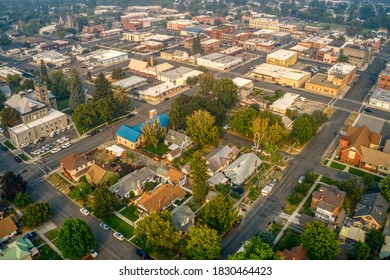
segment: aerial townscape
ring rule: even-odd
[[[5,0],[0,3],[0,260],[343,260],[375,260],[390,259],[390,68],[390,2],[386,0],[119,0]]]

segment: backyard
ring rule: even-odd
[[[168,152],[168,146],[163,143],[158,143],[160,144],[156,147],[150,144],[146,145],[142,150],[148,152],[146,153],[151,153],[160,156],[162,156]]]

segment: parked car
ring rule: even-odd
[[[233,224],[234,229],[235,228],[239,226],[242,222],[242,219],[240,219],[236,220]]]
[[[99,130],[99,132],[105,131],[107,128],[106,126],[102,126]]]
[[[63,149],[70,147],[72,143],[70,142],[68,142],[63,145],[62,146]]]
[[[18,156],[14,156],[14,160],[19,163],[23,162],[22,161],[22,159]]]
[[[92,66],[88,67],[88,70],[93,70],[94,68],[95,67]]]
[[[5,130],[4,129],[0,127],[0,133],[4,133]]]
[[[370,108],[365,108],[364,111],[370,113],[374,111]]]
[[[69,68],[64,68],[63,71],[65,73],[69,72]]]
[[[52,132],[51,132],[49,136],[52,138],[55,136],[56,132],[54,131]]]
[[[274,178],[274,180],[273,178],[269,184],[272,188],[273,187],[278,183],[278,179],[276,178]]]
[[[50,152],[52,153],[53,153],[53,154],[58,152],[62,150],[60,149],[62,148],[58,147],[54,149]]]
[[[305,100],[306,102],[306,98],[304,97],[299,97],[299,100],[304,102]]]
[[[301,184],[304,182],[305,176],[301,175],[299,178],[298,183]]]
[[[81,213],[87,216],[91,213],[85,208],[81,208],[80,211]]]
[[[1,145],[1,149],[4,151],[8,151],[8,148],[5,146]]]
[[[28,233],[23,237],[26,238],[30,240],[33,240],[37,235],[37,233],[33,231],[29,233]]]
[[[100,227],[101,227],[105,230],[107,231],[111,229],[110,228],[107,224],[103,223],[100,223]]]
[[[98,255],[98,253],[94,250],[90,250],[90,255],[94,258],[96,258]]]
[[[147,259],[151,259],[151,258],[145,251],[140,249],[136,249],[136,253],[141,257],[141,259],[145,260]]]
[[[27,143],[23,143],[19,146],[22,148],[24,148],[28,146],[29,145],[28,141]]]
[[[272,188],[273,190],[272,186],[268,185],[267,185],[262,189],[261,193],[263,196],[267,196],[270,192],[271,194]]]
[[[124,240],[124,236],[120,233],[118,232],[116,232],[112,235],[114,235],[114,237],[121,241]]]

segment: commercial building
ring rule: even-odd
[[[329,69],[327,75],[320,73],[317,74],[306,82],[305,89],[318,93],[328,95],[334,97],[338,96],[341,93],[345,86],[353,81],[356,75],[356,66],[345,63],[337,63]]]
[[[51,64],[55,66],[56,67],[60,67],[71,63],[71,58],[60,53],[52,51],[48,51],[46,52],[38,53],[32,57],[33,60],[38,66],[41,65],[42,60],[46,65]]]
[[[113,65],[120,62],[124,61],[128,59],[128,53],[109,49],[111,50],[99,50],[94,53],[89,60],[90,64],[98,66],[102,66]]]
[[[280,32],[293,33],[298,31],[299,29],[300,28],[296,25],[291,25],[288,24],[284,25],[279,25],[279,30]]]
[[[233,56],[243,53],[244,49],[242,47],[234,46],[235,47],[230,47],[230,48],[219,51],[219,53],[231,56]]]
[[[169,21],[167,23],[167,29],[171,30],[175,30],[179,31],[185,28],[191,27],[199,23],[197,22],[192,20],[188,20],[180,19],[179,20],[175,20]]]
[[[138,92],[139,96],[146,101],[153,104],[157,104],[165,100],[168,96],[172,96],[173,94],[178,92],[182,87],[181,85],[177,85],[171,82],[165,82],[165,83],[152,87],[146,89]]]
[[[369,100],[369,104],[376,107],[387,110],[390,110],[390,90],[383,89],[378,87],[372,94]]]
[[[303,86],[306,81],[311,77],[311,73],[300,70],[287,68],[287,67],[278,66],[270,64],[263,63],[251,71],[251,75],[256,78],[260,78],[260,79],[281,84],[282,85],[286,85],[294,87],[299,87]]]
[[[200,16],[192,17],[193,22],[194,21],[197,21],[198,23],[203,24],[215,25],[215,22],[218,21],[222,23],[225,23],[226,19],[223,17],[214,17],[202,15]]]
[[[233,32],[223,32],[221,38],[222,43],[230,45],[237,45],[239,42],[240,41],[248,39],[252,36],[250,32],[244,32],[237,31]]]
[[[266,59],[266,63],[281,66],[287,67],[291,66],[297,62],[297,53],[293,51],[283,50],[285,49],[281,49],[269,54],[268,53]]]
[[[357,66],[358,68],[362,68],[365,64],[371,60],[372,54],[372,49],[371,47],[367,47],[360,45],[348,45],[344,47],[343,51],[343,55],[347,56],[350,63]]]
[[[241,46],[245,49],[258,51],[261,52],[267,52],[267,53],[271,52],[275,48],[278,43],[277,41],[271,40],[267,40],[259,38],[252,38],[244,41],[240,41],[239,44]]]
[[[125,89],[133,88],[134,87],[138,86],[147,82],[147,79],[145,78],[140,77],[136,76],[131,76],[131,77],[123,79],[113,83],[112,84],[113,87],[122,87]]]
[[[99,35],[101,36],[99,37],[109,37],[119,35],[121,34],[123,30],[118,28],[114,29],[106,30],[101,31]]]
[[[146,39],[144,38],[150,37],[151,33],[147,32],[124,32],[122,38],[125,40],[133,42],[142,42]]]
[[[0,67],[0,80],[5,81],[8,75],[19,75],[17,76],[22,77],[22,72],[21,72],[17,69],[12,67],[4,66],[2,67]]]
[[[390,67],[386,67],[379,75],[377,87],[381,89],[383,89],[390,90]]]
[[[251,18],[253,19],[249,19],[249,28],[260,29],[268,29],[272,30],[279,31],[279,22],[277,19],[265,18]]]
[[[171,36],[163,34],[157,34],[150,36],[145,40],[149,41],[153,41],[155,42],[162,43],[163,45],[167,45],[171,42],[174,42],[176,40],[174,36]]]
[[[252,80],[246,79],[239,77],[237,77],[232,80],[238,88],[238,91],[241,99],[244,99],[253,92],[254,85]]]
[[[291,109],[293,104],[297,99],[299,96],[298,94],[290,93],[285,93],[282,97],[278,99],[270,105],[270,110],[274,111],[278,113],[285,114],[287,110],[287,109]]]
[[[229,56],[223,54],[215,53],[213,54],[212,54],[197,58],[197,65],[202,66],[203,66],[214,69],[223,70],[231,69],[241,63],[243,60],[242,58]]]
[[[201,41],[201,44],[204,54],[210,54],[218,51],[220,47],[220,40],[214,39],[209,39],[207,40]]]
[[[158,77],[160,81],[169,82],[173,82],[178,85],[185,85],[186,83],[187,78],[192,77],[196,77],[203,73],[202,72],[197,70],[194,70],[190,68],[186,67],[180,67],[163,73]]]

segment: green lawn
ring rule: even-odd
[[[51,242],[54,239],[58,237],[59,233],[59,229],[57,228],[55,229],[53,229],[49,231],[44,234],[46,238],[48,238]]]
[[[301,245],[300,244],[300,235],[290,230],[288,230],[281,240],[275,247],[276,250],[282,251],[285,249],[289,250],[293,247]]]
[[[57,99],[57,106],[58,110],[63,111],[63,110],[68,108],[69,107],[68,103],[69,105],[69,98],[64,98],[66,99]]]
[[[4,143],[5,147],[6,146],[11,150],[16,150],[16,147],[8,140],[7,139]]]
[[[338,163],[338,162],[333,161],[330,165],[330,167],[343,171],[345,169],[346,165]]]
[[[337,181],[327,177],[323,176],[320,181],[321,182],[329,185],[333,185],[337,183]]]
[[[366,174],[371,174],[366,172],[365,172],[359,169],[358,169],[351,167],[350,167],[348,171],[348,173],[361,177],[362,177]],[[380,182],[383,178],[379,176],[373,175],[372,175],[374,178],[375,182]]]
[[[23,153],[22,153],[18,155],[23,161],[27,161],[30,159]]]
[[[150,152],[157,155],[161,156],[167,153],[168,151],[168,146],[163,143],[160,143],[156,148],[150,144],[147,145],[142,149],[148,152]]]
[[[112,214],[107,217],[104,220],[105,223],[114,230],[121,233],[126,239],[127,239],[131,238],[134,234],[134,228],[113,214]]]
[[[120,212],[120,214],[124,216],[130,220],[134,222],[135,221],[139,218],[139,216],[135,206],[134,205],[130,205],[130,206]]]
[[[41,257],[40,255],[39,260],[62,260],[62,258],[61,257],[57,255],[57,253],[53,250],[46,244],[39,248],[40,253],[41,251]]]
[[[33,243],[35,247],[37,247],[44,243],[45,243],[43,239],[41,237],[37,236],[32,242]]]
[[[327,165],[327,164],[329,161],[329,159],[325,159],[323,162],[323,165]]]
[[[275,222],[273,222],[270,226],[267,231],[272,233],[274,236],[275,237],[279,234],[283,227],[283,226]]]

